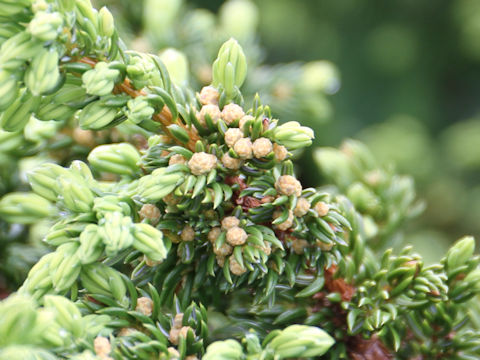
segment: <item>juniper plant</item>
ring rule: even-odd
[[[52,249],[34,265],[20,289],[0,304],[0,359],[250,359],[325,358],[378,359],[445,358],[472,359],[479,356],[479,332],[468,314],[480,289],[479,257],[474,255],[474,240],[467,236],[454,245],[439,264],[427,265],[409,247],[396,254],[391,250],[379,250],[376,234],[384,245],[403,219],[413,214],[414,193],[410,182],[377,170],[362,148],[351,143],[352,178],[338,179],[340,192],[304,187],[295,176],[291,153],[312,144],[313,131],[294,121],[279,123],[257,95],[251,103],[245,103],[241,89],[248,68],[244,52],[233,38],[223,44],[212,67],[213,83],[196,93],[189,86],[173,83],[165,66],[157,56],[127,50],[118,35],[108,9],[94,10],[88,0],[25,1],[0,0],[2,43],[0,49],[2,102],[0,123],[5,132],[20,132],[35,118],[39,129],[55,120],[55,129],[92,135],[91,139],[112,137],[107,143],[89,142],[86,160],[74,151],[54,162],[46,162],[27,172],[32,192],[6,194],[0,202],[0,216],[9,223],[30,224],[43,220],[51,224],[44,241]],[[336,168],[331,159],[326,159],[333,172]]]
[[[121,29],[128,34],[141,31],[144,36],[130,41],[135,48],[145,48],[145,38],[152,44],[152,51],[158,47],[162,48],[159,57],[168,69],[171,80],[177,84],[186,85],[187,81],[196,88],[201,84],[211,83],[212,72],[210,64],[215,58],[221,43],[228,39],[228,34],[237,36],[247,48],[249,72],[241,94],[250,102],[258,91],[275,109],[274,115],[284,122],[294,120],[305,123],[314,118],[317,123],[329,109],[323,93],[339,82],[334,70],[327,62],[268,66],[260,64],[261,57],[257,55],[262,52],[254,35],[258,14],[255,5],[248,0],[232,0],[224,5],[217,20],[208,10],[189,10],[181,0],[173,1],[153,0],[133,4],[126,2],[114,9],[118,15],[121,10],[143,26],[142,30],[134,29],[125,30],[128,24],[123,23]],[[68,166],[73,159],[85,160],[90,150],[98,145],[126,140],[137,145],[146,135],[140,136],[128,130],[128,122],[107,131],[82,130],[73,119],[68,113],[63,119],[52,121],[39,120],[31,116],[24,129],[14,132],[2,132],[4,144],[0,150],[2,158],[1,193],[23,191],[28,187],[24,170],[52,158],[59,165]],[[33,226],[23,224],[19,232],[19,224],[13,228],[7,223],[2,223],[0,274],[0,288],[15,289],[21,284],[28,270],[46,250],[40,240],[46,224],[40,220]],[[154,113],[151,107],[144,109],[140,98],[128,104],[130,117],[138,122]],[[36,117],[42,119],[43,113],[62,109],[53,104],[37,113]],[[171,47],[180,48],[190,58],[196,58],[190,65],[185,55]],[[72,89],[71,96],[75,97],[81,89]],[[237,18],[232,23],[232,13]],[[5,285],[1,279],[7,280]]]

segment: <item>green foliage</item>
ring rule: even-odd
[[[160,57],[126,49],[106,8],[96,11],[87,0],[27,1],[19,3],[3,0],[6,34],[0,47],[1,70],[10,72],[1,92],[17,91],[22,95],[3,100],[1,119],[7,154],[23,143],[28,150],[13,157],[61,152],[31,169],[27,176],[32,192],[8,192],[0,202],[0,214],[8,233],[9,223],[30,224],[41,220],[48,224],[44,239],[50,250],[35,263],[19,290],[0,303],[0,358],[81,359],[222,359],[353,358],[373,353],[379,358],[389,358],[394,352],[399,359],[447,356],[460,359],[479,357],[478,330],[468,315],[479,292],[480,258],[474,254],[474,239],[468,236],[454,245],[439,264],[428,265],[408,247],[397,254],[385,246],[392,243],[401,225],[420,211],[411,179],[381,168],[363,145],[349,140],[341,151],[320,149],[316,158],[336,187],[304,188],[295,175],[292,152],[311,145],[314,131],[294,120],[280,123],[258,96],[243,97],[240,88],[246,77],[247,60],[241,47],[233,38],[221,46],[213,66],[213,82],[196,93],[185,81],[172,80]],[[181,6],[180,2],[151,1],[152,8],[165,9],[164,21],[156,26],[173,25],[173,16]],[[309,92],[324,85],[307,82],[302,91]],[[58,127],[52,132],[48,121],[56,121]],[[246,7],[243,16],[253,16]]]

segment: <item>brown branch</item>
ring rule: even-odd
[[[315,313],[324,308],[330,309],[332,315],[331,320],[334,326],[345,334],[344,340],[347,346],[347,351],[349,359],[356,360],[389,360],[393,359],[393,355],[389,349],[383,343],[377,334],[373,334],[369,339],[364,339],[361,334],[355,335],[348,335],[347,316],[347,311],[341,307],[338,303],[333,303],[326,298],[329,293],[339,293],[343,301],[350,301],[354,295],[356,290],[355,286],[346,282],[342,277],[335,278],[335,274],[338,269],[336,265],[332,265],[331,267],[324,269],[325,285],[325,291],[318,292],[313,297],[315,303],[312,309]]]
[[[325,282],[325,288],[331,293],[337,292],[341,295],[342,301],[351,301],[354,295],[356,290],[354,286],[348,283],[342,278],[335,278],[334,276],[337,270],[337,265],[333,265],[327,269],[326,268],[324,272]]]
[[[74,59],[77,60],[78,60],[78,62],[84,63],[89,65],[93,67],[94,67],[97,62],[96,60],[95,60],[87,57],[83,57],[79,59]]]
[[[195,144],[200,138],[195,128],[186,126],[182,121],[175,121],[178,119],[173,119],[172,115],[168,107],[165,105],[160,112],[153,115],[153,120],[160,123],[162,125],[162,129],[166,135],[179,145],[184,146],[193,151],[195,150]],[[143,91],[134,89],[129,79],[127,77],[124,82],[115,86],[113,92],[115,94],[124,93],[134,98],[148,95]],[[190,139],[186,145],[174,137],[169,130],[168,126],[175,123],[184,129],[188,134]],[[97,61],[94,59],[87,57],[83,57],[76,60],[94,67]]]
[[[365,339],[358,335],[351,337],[347,340],[348,350],[349,357],[353,360],[389,360],[393,358],[393,356],[375,333],[370,339]]]

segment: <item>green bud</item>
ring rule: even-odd
[[[42,104],[39,108],[35,115],[36,118],[42,121],[53,121],[60,122],[70,120],[77,110],[68,106],[59,104],[53,102],[49,102],[51,103]]]
[[[59,56],[57,52],[52,50],[42,49],[43,50],[36,54],[26,72],[24,80],[31,93],[36,96],[47,93],[56,87],[60,79],[60,73],[58,67]]]
[[[75,0],[75,4],[78,12],[78,16],[76,17],[81,17],[86,19],[86,21],[90,21],[93,24],[97,23],[96,22],[96,11],[93,7],[90,0]]]
[[[86,332],[88,337],[92,338],[97,336],[102,333],[105,333],[105,329],[110,326],[112,320],[110,316],[104,315],[91,314],[83,316],[82,320],[85,324]],[[94,360],[99,360],[95,358]]]
[[[58,121],[64,121],[70,119],[77,110],[75,107],[66,104],[80,101],[85,97],[86,93],[84,89],[80,87],[65,84],[55,95],[42,98],[39,108],[35,113],[35,117],[43,121],[47,121],[51,120]]]
[[[35,97],[30,93],[28,91],[24,91],[22,95],[17,98],[1,115],[0,120],[0,125],[4,130],[9,131],[18,131],[24,128],[24,127],[29,120],[31,115],[36,109],[39,103],[40,99],[39,97]]]
[[[203,358],[205,360],[221,360],[225,359],[236,360],[240,360],[244,358],[243,349],[239,342],[231,339],[223,341],[217,341],[211,344],[207,347],[206,352]]]
[[[247,63],[246,58],[241,47],[236,40],[232,38],[223,44],[220,49],[217,58],[214,62],[212,67],[213,77],[212,86],[219,88],[223,88],[227,97],[227,101],[234,98],[238,92],[246,77],[247,71]]]
[[[167,251],[163,242],[163,236],[162,232],[150,225],[145,223],[134,224],[133,234],[134,238],[133,247],[145,254],[148,258],[154,261],[161,261],[165,259],[167,254]]]
[[[92,167],[99,171],[112,173],[122,175],[129,175],[131,176],[139,172],[140,168],[138,164],[140,160],[140,155],[134,146],[128,143],[121,143],[119,144],[111,144],[99,146],[92,150],[88,156],[88,160]]]
[[[110,124],[115,118],[119,110],[115,107],[106,106],[104,101],[100,100],[91,103],[86,106],[81,112],[79,116],[79,124],[82,129],[87,129],[98,130],[103,128]]]
[[[112,256],[132,245],[134,239],[132,235],[133,226],[131,216],[125,216],[119,212],[107,212],[105,216],[104,220],[100,222],[101,225],[98,231],[104,242],[107,256]]]
[[[80,247],[78,248],[77,255],[81,263],[86,265],[95,262],[102,254],[104,249],[102,238],[99,233],[99,227],[95,224],[89,224],[80,235]]]
[[[44,241],[49,244],[54,246],[58,246],[71,241],[77,241],[79,235],[86,228],[86,223],[80,222],[64,220],[57,223],[53,225],[45,236]]]
[[[55,214],[55,208],[50,203],[50,202],[39,196],[33,193],[27,193],[13,192],[15,193],[10,193],[3,197],[0,202],[0,217],[7,221],[12,223],[29,224],[35,223],[39,220]]]
[[[23,144],[24,140],[22,134],[19,132],[10,132],[4,131],[0,129],[0,153],[6,153],[16,151]]]
[[[100,35],[106,37],[111,37],[114,33],[115,30],[114,21],[113,17],[110,11],[104,6],[99,10],[98,17],[99,25],[98,23],[99,33]]]
[[[0,349],[8,345],[15,344],[32,343],[35,341],[35,337],[39,335],[39,329],[37,325],[38,321],[36,309],[37,306],[31,297],[15,294],[0,303],[0,317],[2,320],[2,326],[0,326]]]
[[[159,56],[160,60],[164,63],[173,82],[179,85],[185,84],[188,80],[189,72],[189,68],[188,61],[185,54],[173,48],[168,48],[163,50]]]
[[[69,75],[67,77],[66,83],[54,94],[53,98],[53,102],[57,104],[66,104],[81,101],[86,97],[86,91],[76,83],[68,83],[69,79]]]
[[[96,43],[98,44],[101,40],[100,35],[98,31],[98,23],[99,25],[98,16],[98,11],[92,8],[93,15],[92,19],[85,17],[81,17],[77,15],[75,19],[77,23],[77,27],[83,31],[82,35],[89,38],[88,40],[92,43]],[[78,0],[77,3],[78,6]]]
[[[155,202],[161,199],[170,193],[185,180],[185,174],[182,172],[166,173],[166,168],[161,168],[154,170],[151,174],[140,178],[138,186],[138,193],[141,198],[145,200],[144,202]]]
[[[94,204],[93,209],[96,214],[98,219],[104,218],[106,213],[111,212],[119,212],[125,215],[130,215],[131,211],[129,205],[118,197],[114,195],[105,195],[105,196],[94,198]]]
[[[88,165],[82,161],[78,160],[73,160],[69,168],[71,173],[71,174],[76,175],[82,178],[88,184],[96,184],[96,182]]]
[[[75,337],[77,338],[81,337],[85,330],[83,326],[82,317],[80,312],[73,302],[62,296],[52,295],[48,295],[44,297],[44,305],[45,309],[51,309],[55,314],[55,321],[64,329]]]
[[[76,253],[79,247],[78,243],[69,242],[59,246],[54,253],[55,255],[50,262],[49,267],[50,274],[54,288],[56,292],[62,292],[70,288],[77,279],[81,269],[81,263]]]
[[[50,263],[55,256],[55,252],[51,252],[41,257],[37,263],[32,267],[28,274],[28,276],[24,283],[21,287],[18,292],[21,294],[32,294],[38,289],[42,289],[46,291],[52,288],[53,284],[52,283],[49,269]]]
[[[53,257],[49,259],[48,266],[49,270],[51,274],[55,274],[56,271],[61,263],[68,257],[74,255],[79,246],[77,243],[69,242],[61,245],[57,247],[57,248],[53,253]]]
[[[306,147],[311,145],[314,134],[313,130],[308,127],[302,126],[297,121],[291,121],[276,127],[273,132],[275,141],[286,147],[290,150],[294,150],[300,148]]]
[[[258,337],[254,332],[255,331],[251,330],[249,332],[245,334],[244,342],[248,353],[251,354],[255,354],[259,353],[263,350],[262,349],[259,338]]]
[[[267,348],[272,350],[275,355],[275,358],[281,359],[303,357],[313,357],[323,355],[335,342],[331,336],[319,328],[311,326],[301,325],[291,325],[283,330],[267,344]]]
[[[4,70],[0,70],[0,111],[7,109],[15,100],[18,96],[18,82],[15,76],[10,72]]]
[[[24,131],[25,139],[34,142],[40,142],[46,139],[52,138],[56,134],[59,127],[59,123],[55,121],[41,121],[32,116],[29,120],[25,126]]]
[[[64,168],[56,164],[50,163],[45,163],[31,171],[27,173],[27,177],[33,191],[37,194],[48,200],[52,201],[56,201],[58,196],[61,192],[58,185],[57,180],[59,176],[68,176],[68,171]]]
[[[128,299],[126,297],[126,292],[127,290],[121,275],[118,271],[102,263],[94,263],[83,267],[80,276],[83,285],[88,292],[92,294],[101,294],[109,297],[113,296],[117,301],[124,305],[128,303]]]
[[[459,267],[465,265],[466,263],[473,255],[475,247],[475,239],[471,236],[465,236],[456,242],[448,251],[446,255],[446,262],[447,272],[449,273],[453,271]]]
[[[85,183],[81,181],[77,181],[74,177],[68,176],[70,177],[62,177],[58,180],[64,205],[70,210],[74,212],[83,213],[87,213],[92,210],[93,204],[94,196],[92,192]]]
[[[23,65],[24,61],[22,60],[27,60],[36,55],[42,48],[42,44],[31,37],[31,35],[24,30],[5,41],[0,48],[0,62],[3,66],[3,69],[6,69],[6,65],[11,63],[11,67],[10,70],[17,70],[18,66]]]
[[[57,12],[52,13],[44,12],[37,12],[34,17],[31,21],[28,26],[28,30],[32,36],[42,41],[51,41],[56,39],[62,28],[63,22],[62,16]]]
[[[50,230],[45,237],[44,240],[46,243],[51,245],[58,246],[67,242],[73,241],[77,239],[76,238],[72,238],[70,233],[63,229],[59,229],[61,230]]]
[[[98,62],[95,66],[95,68],[86,72],[82,76],[83,86],[84,86],[88,94],[102,96],[110,94],[112,91],[116,81],[118,81],[120,75],[120,71],[116,69],[111,69],[108,63],[104,62]]]
[[[107,296],[111,296],[109,281],[110,283],[110,277],[108,272],[110,268],[106,265],[102,263],[95,262],[95,263],[88,265],[83,267],[80,275],[80,279],[84,288],[91,294],[98,294]]]
[[[140,89],[148,85],[153,86],[158,86],[162,87],[163,83],[159,72],[156,66],[151,57],[141,53],[133,52],[127,52],[128,55],[130,55],[127,65],[126,72],[129,78],[136,89]]]
[[[257,6],[252,1],[246,0],[231,0],[224,3],[221,7],[219,13],[220,21],[220,25],[222,29],[227,35],[235,38],[243,43],[253,38],[258,24],[259,16]]]
[[[185,144],[189,142],[190,138],[188,132],[182,127],[176,124],[172,124],[167,126],[168,129],[171,135],[177,140]]]
[[[56,321],[50,324],[41,335],[41,342],[50,347],[67,347],[72,346],[73,340],[71,334],[66,333],[66,332]],[[54,318],[56,314],[52,309],[39,309],[39,317],[48,318]]]
[[[136,124],[137,124],[145,120],[151,119],[154,113],[154,108],[150,106],[149,102],[143,96],[139,96],[135,98],[130,100],[129,100],[127,104],[128,110],[127,115],[129,120]]]

